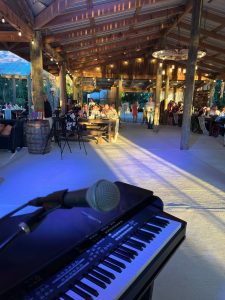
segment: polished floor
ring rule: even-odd
[[[52,151],[45,155],[31,155],[25,148],[13,154],[4,150],[0,150],[0,217],[20,205],[33,198],[46,195],[51,192],[62,189],[74,190],[90,186],[99,179],[118,180],[151,190],[163,200],[165,207],[165,211],[188,222],[186,239],[161,272],[155,282],[153,300],[225,300],[225,149],[222,136],[217,138],[195,134],[191,134],[191,145],[188,151],[179,150],[180,140],[180,127],[162,126],[157,134],[140,124],[124,123],[121,128],[119,137],[116,143],[109,144],[105,142],[101,145],[90,143],[86,144],[88,155],[86,156],[84,150],[79,148],[77,142],[71,143],[72,153],[66,147],[61,161],[59,148],[53,145]]]

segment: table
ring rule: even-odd
[[[117,119],[103,119],[97,118],[99,119],[79,119],[78,122],[81,125],[94,126],[92,127],[101,126],[99,127],[107,126],[107,130],[108,138],[109,143],[111,143],[112,139],[112,126],[116,126]]]

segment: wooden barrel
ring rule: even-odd
[[[48,120],[30,120],[27,122],[26,129],[26,141],[29,153],[36,154],[42,154],[50,152],[51,148],[50,126]]]

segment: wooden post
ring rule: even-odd
[[[158,63],[157,73],[156,78],[156,91],[155,104],[154,121],[153,131],[156,132],[158,132],[159,128],[159,121],[160,103],[160,97],[162,86],[162,63]]]
[[[170,70],[169,66],[167,66],[166,75],[166,81],[165,94],[164,109],[164,111],[167,109],[168,103],[169,90],[170,76],[169,70]]]
[[[30,117],[32,112],[31,108],[32,104],[31,87],[31,77],[29,74],[27,77],[27,83],[28,99],[28,103],[29,115]]]
[[[118,84],[117,90],[116,101],[115,106],[117,110],[120,105],[121,107],[121,94],[123,90],[122,81],[122,80],[120,77]]]
[[[60,65],[60,71],[59,75],[60,79],[60,104],[62,112],[63,113],[67,112],[66,111],[66,67],[64,62],[63,61]]]
[[[12,77],[12,82],[13,96],[13,102],[11,103],[16,104],[16,81],[15,77]]]
[[[190,42],[190,46],[188,54],[187,68],[185,85],[186,87],[184,94],[184,106],[183,119],[181,136],[180,149],[185,150],[189,149],[190,131],[191,118],[192,108],[192,104],[194,91],[195,81],[195,71],[196,67],[197,57],[199,42],[200,29],[201,17],[202,6],[203,0],[193,0],[192,17],[191,38]]]
[[[43,96],[42,98],[43,88],[43,70],[42,49],[42,36],[40,31],[35,31],[33,40],[34,42],[30,44],[30,46],[31,52],[30,50],[31,58],[31,66],[32,86],[32,99],[34,106],[34,111],[38,111],[43,113],[44,109]]]
[[[78,102],[78,94],[77,79],[75,78],[73,78],[73,100],[77,100]]]

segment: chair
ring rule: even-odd
[[[81,149],[81,142],[83,145],[84,149],[86,156],[87,154],[87,153],[85,145],[83,136],[84,134],[84,129],[82,125],[80,123],[79,125],[79,120],[78,116],[76,116],[75,121],[75,126],[73,130],[74,130],[77,135],[77,137],[80,149]]]
[[[19,120],[0,120],[0,123],[4,125],[5,128],[8,125],[10,125],[11,129],[7,134],[4,134],[2,130],[2,135],[0,132],[0,149],[6,149],[11,150],[12,153],[14,153],[16,149],[16,148],[20,147],[21,149],[24,145],[24,137],[23,132],[24,120],[23,119]]]

